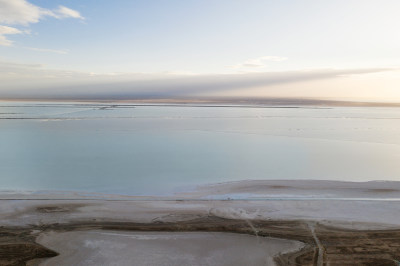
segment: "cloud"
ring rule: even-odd
[[[60,18],[69,18],[84,19],[78,11],[68,8],[64,6],[59,6],[58,9],[57,9],[54,11],[55,17]]]
[[[64,6],[60,6],[56,9],[52,10],[44,8],[34,5],[30,3],[25,0],[0,0],[0,23],[11,25],[18,25],[27,26],[30,24],[39,22],[41,18],[48,17],[53,17],[59,19],[69,18],[82,19],[83,21],[84,17],[77,11]],[[18,29],[0,25],[0,45],[7,46],[12,46],[12,41],[7,39],[4,35],[11,34],[19,34],[27,32]]]
[[[393,70],[385,68],[351,69],[325,69],[302,71],[265,72],[238,74],[192,75],[160,74],[124,73],[97,74],[82,72],[50,70],[41,65],[30,65],[0,62],[0,97],[11,98],[15,97],[32,98],[64,98],[87,99],[120,99],[155,98],[172,99],[182,97],[198,97],[214,95],[223,95],[228,96],[239,92],[244,95],[254,89],[261,90],[267,95],[272,93],[277,94],[276,85],[288,85],[292,88],[299,88],[308,82],[337,79],[335,80],[344,80],[350,76],[369,74]]]
[[[11,40],[7,39],[5,35],[20,34],[24,33],[24,32],[18,29],[12,27],[4,26],[0,25],[0,45],[7,46],[11,46],[13,42]]]
[[[0,23],[3,23],[11,25],[24,25],[26,26],[32,23],[37,23],[41,19],[47,16],[54,17],[60,19],[64,18],[68,18],[85,19],[78,11],[68,8],[64,6],[60,6],[56,9],[52,10],[44,8],[39,7],[30,3],[25,0],[0,0]]]
[[[238,69],[243,68],[262,68],[266,66],[265,61],[279,62],[287,60],[287,58],[286,57],[274,56],[264,56],[262,57],[246,60],[245,62],[229,66],[232,68]]]
[[[10,24],[17,25],[17,24],[22,25],[27,25],[31,23],[37,23],[42,16],[51,15],[52,12],[49,10],[41,8],[30,3],[24,0],[0,0],[0,23]]]
[[[41,52],[45,52],[61,54],[68,54],[68,50],[49,49],[40,48],[28,47],[23,47],[23,48],[34,51]]]

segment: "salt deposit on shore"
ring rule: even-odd
[[[19,235],[13,240],[5,237],[3,247],[13,248],[16,256],[7,260],[16,263],[28,245],[32,251],[24,261],[34,258],[38,249],[49,258],[52,250],[59,251],[60,255],[50,259],[30,262],[48,265],[98,265],[99,260],[108,264],[117,263],[123,265],[135,259],[149,265],[162,264],[191,264],[214,265],[252,265],[267,260],[272,263],[274,255],[300,249],[300,241],[307,244],[306,248],[296,252],[279,256],[279,260],[302,261],[314,260],[317,251],[310,228],[315,228],[316,234],[324,239],[324,247],[330,250],[329,257],[316,256],[327,262],[336,262],[350,259],[356,263],[389,262],[397,253],[400,204],[399,200],[400,182],[372,182],[360,183],[309,180],[305,181],[245,181],[203,186],[194,191],[163,197],[135,197],[120,195],[60,192],[25,193],[9,192],[0,194],[0,225],[5,233]],[[338,250],[334,241],[337,237],[348,246],[347,254]],[[251,250],[252,260],[244,261],[239,250],[245,246],[247,251]],[[378,257],[368,257],[369,248],[383,249]],[[220,231],[252,234],[247,236],[215,232]],[[357,242],[355,251],[350,248],[360,239],[368,239],[369,243]],[[284,240],[268,239],[271,234]],[[122,230],[117,232],[103,231],[99,229]],[[140,232],[145,231],[164,231],[160,233]],[[183,255],[178,251],[185,247]],[[263,237],[257,238],[258,230]],[[44,245],[38,246],[34,239]],[[135,244],[134,252],[129,248]],[[189,233],[182,233],[186,230],[193,231]],[[162,257],[154,255],[162,253]]]
[[[42,234],[36,241],[62,254],[58,256],[44,261],[40,265],[77,265],[154,265],[262,265],[274,265],[273,259],[278,253],[294,251],[302,248],[303,244],[297,241],[268,238],[258,238],[254,236],[226,233],[192,232],[143,232],[103,231],[95,230],[91,231],[77,231],[57,233],[51,232]]]
[[[218,217],[239,219],[284,220],[311,220],[353,228],[371,228],[394,227],[400,226],[398,215],[400,208],[398,201],[400,197],[400,182],[366,182],[362,183],[327,181],[247,181],[219,184],[202,187],[195,191],[163,198],[151,197],[134,197],[110,195],[71,193],[26,194],[12,193],[2,194],[3,199],[0,208],[0,225],[9,226],[22,226],[30,224],[46,224],[90,220],[132,221],[137,222],[168,221],[175,221],[186,220],[211,214]],[[215,200],[222,195],[243,195],[251,195],[250,200]],[[255,195],[262,200],[251,200]]]

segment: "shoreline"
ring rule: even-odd
[[[43,102],[62,103],[66,102],[79,103],[86,103],[91,104],[95,103],[106,104],[135,104],[180,105],[184,106],[193,104],[216,105],[245,105],[249,107],[258,107],[269,106],[274,107],[287,106],[288,108],[292,108],[296,106],[301,107],[385,107],[400,107],[400,102],[374,101],[339,99],[302,98],[277,98],[273,97],[259,98],[225,98],[212,98],[208,97],[202,98],[149,98],[132,98],[127,100],[126,97],[122,98],[76,98],[71,97],[53,98],[17,98],[8,98],[4,97],[0,102]]]
[[[271,237],[281,239],[301,241],[304,245],[301,249],[287,253],[281,253],[274,258],[276,265],[316,265],[317,258],[321,256],[323,263],[332,263],[337,264],[344,263],[356,265],[396,265],[395,262],[399,259],[398,255],[400,251],[400,230],[351,230],[333,227],[329,227],[310,221],[276,221],[268,221],[258,220],[252,221],[228,219],[212,216],[185,221],[143,223],[121,222],[85,222],[61,224],[52,224],[22,228],[1,227],[1,233],[0,260],[5,265],[18,265],[18,263],[26,263],[31,260],[39,258],[51,258],[58,254],[49,247],[45,247],[35,241],[42,233],[84,232],[96,230],[110,230],[124,232],[225,232],[251,235],[259,237]],[[8,257],[3,259],[7,251]]]
[[[38,260],[34,258],[48,258],[59,254],[50,246],[43,246],[37,238],[52,232],[56,235],[71,232],[71,237],[77,232],[93,232],[97,230],[112,230],[120,232],[204,232],[232,233],[299,241],[305,245],[298,251],[286,253],[282,250],[275,258],[276,265],[321,265],[321,261],[333,265],[342,265],[350,262],[354,265],[394,265],[400,258],[400,222],[397,215],[400,211],[400,207],[397,201],[400,191],[400,182],[354,182],[295,180],[250,180],[198,186],[196,190],[188,192],[181,192],[169,197],[140,197],[104,194],[46,192],[48,193],[19,193],[9,192],[0,194],[0,265],[17,265],[31,261],[29,265],[38,265],[48,260]],[[244,195],[268,196],[271,200],[220,199],[224,197]],[[303,197],[307,195],[315,198],[298,200],[290,197]],[[358,200],[363,195],[368,195],[372,200]],[[335,197],[353,196],[345,201]],[[87,236],[100,237],[93,233]],[[113,239],[103,238],[109,242]],[[283,199],[274,200],[278,196]],[[325,197],[321,201],[318,197]]]
[[[325,199],[338,200],[400,200],[400,181],[390,180],[353,181],[335,180],[299,179],[249,179],[221,182],[217,183],[195,184],[185,187],[185,189],[178,187],[171,191],[161,195],[147,194],[139,195],[124,193],[101,192],[82,190],[28,190],[22,189],[18,190],[6,189],[0,190],[0,200],[105,200],[109,201],[114,200],[151,200],[155,201],[182,200],[203,201],[210,200],[287,200],[291,199],[298,200],[321,200]]]

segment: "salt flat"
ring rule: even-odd
[[[40,192],[5,192],[1,194],[0,221],[4,235],[19,235],[14,240],[6,238],[4,244],[14,248],[15,255],[24,250],[19,248],[20,242],[30,246],[31,250],[46,248],[61,253],[57,257],[32,263],[44,265],[100,265],[99,260],[108,265],[127,265],[131,260],[145,261],[140,265],[160,265],[163,260],[167,265],[264,265],[270,265],[274,259],[297,261],[307,261],[317,257],[321,260],[334,262],[350,260],[356,263],[375,263],[374,258],[383,263],[391,260],[397,251],[400,222],[397,217],[400,210],[399,198],[400,182],[376,182],[300,181],[282,180],[278,181],[246,181],[215,184],[199,187],[195,190],[162,197],[148,197],[54,191]],[[370,248],[381,249],[379,258],[365,257]],[[243,261],[246,257],[238,256],[241,247],[247,246],[246,253],[251,252],[251,260]],[[336,248],[336,240],[349,247],[346,254]],[[321,250],[326,248],[331,253],[324,260]],[[315,241],[322,243],[320,248],[315,249]],[[25,260],[38,257],[29,255]],[[277,237],[281,240],[267,238],[271,236]],[[23,256],[19,254],[14,260]],[[238,235],[232,232],[248,235]],[[306,245],[300,250],[301,245]]]
[[[226,233],[188,232],[133,232],[98,230],[91,231],[79,231],[55,233],[51,232],[42,234],[36,241],[41,244],[61,253],[61,255],[47,260],[40,264],[44,266],[49,265],[77,265],[127,265],[226,265],[274,265],[273,257],[280,252],[287,252],[299,249],[304,246],[301,242],[271,238],[258,238],[254,236]]]
[[[21,226],[32,224],[64,223],[95,219],[101,220],[145,222],[160,221],[175,221],[186,220],[211,215],[219,217],[236,219],[287,220],[311,220],[329,224],[333,223],[352,228],[371,228],[394,227],[400,226],[398,215],[400,208],[399,200],[400,196],[400,182],[360,182],[314,181],[310,180],[298,181],[283,180],[279,181],[248,181],[224,183],[200,187],[196,190],[190,192],[177,194],[167,197],[134,197],[102,194],[60,193],[3,193],[0,208],[0,225],[8,226],[15,225]],[[229,198],[234,200],[225,200]]]

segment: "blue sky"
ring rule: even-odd
[[[0,67],[3,73],[0,77],[0,94],[11,95],[16,93],[29,95],[44,94],[49,90],[55,92],[54,88],[63,93],[71,87],[69,93],[74,94],[91,86],[90,93],[96,93],[95,87],[99,82],[110,86],[110,92],[118,92],[117,83],[132,84],[131,88],[124,84],[123,92],[139,90],[137,84],[148,81],[160,87],[169,82],[168,87],[185,83],[190,91],[191,82],[198,82],[198,76],[211,80],[204,91],[210,92],[218,75],[234,80],[245,80],[242,87],[229,91],[229,85],[225,84],[223,92],[215,90],[214,95],[305,97],[395,99],[400,98],[398,69],[400,56],[399,16],[400,2],[395,0],[372,1],[368,0],[300,1],[235,1],[231,0],[207,1],[157,1],[53,0],[0,0]],[[273,73],[280,77],[281,83],[270,85]],[[263,82],[251,85],[254,78],[264,75]],[[103,86],[102,92],[107,91],[107,86]],[[214,87],[219,88],[221,84],[217,82]],[[195,91],[201,95],[201,88]],[[298,79],[299,74],[305,77]]]

